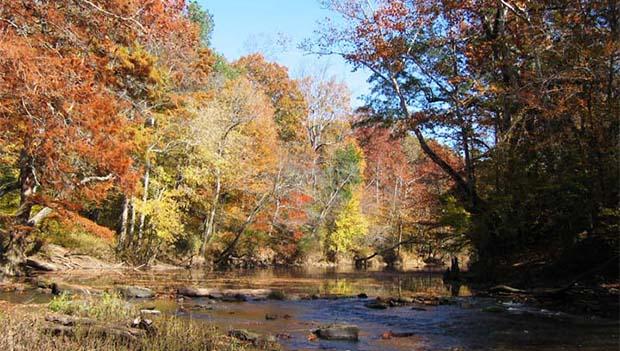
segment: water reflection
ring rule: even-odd
[[[370,270],[358,271],[351,269],[308,269],[296,268],[279,269],[219,271],[187,270],[138,272],[134,271],[116,272],[106,272],[106,274],[94,274],[90,272],[76,272],[46,275],[51,279],[56,279],[71,283],[100,288],[106,288],[120,284],[144,285],[161,292],[172,292],[180,286],[191,285],[204,287],[235,288],[269,288],[291,293],[349,296],[365,293],[370,296],[405,296],[413,293],[438,295],[467,296],[472,294],[467,286],[445,284],[442,280],[441,274],[431,271],[421,272],[417,271],[407,272]]]

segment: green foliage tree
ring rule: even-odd
[[[196,24],[199,28],[199,32],[200,38],[202,45],[207,47],[211,45],[211,39],[214,28],[214,20],[212,14],[208,10],[203,8],[196,0],[191,0],[187,6],[187,16],[190,21]]]

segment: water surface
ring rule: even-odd
[[[619,325],[617,321],[588,316],[575,316],[512,302],[472,296],[472,291],[466,286],[453,286],[444,284],[439,273],[431,272],[394,272],[339,270],[271,270],[218,272],[186,271],[143,272],[123,270],[98,274],[79,272],[51,275],[47,278],[106,289],[118,284],[132,284],[152,288],[163,298],[139,303],[155,306],[165,312],[185,318],[194,318],[216,324],[222,331],[237,328],[284,337],[279,340],[288,350],[357,350],[361,351],[454,350],[618,350],[620,345],[618,338]],[[254,301],[227,303],[201,299],[176,299],[173,294],[179,286],[234,288],[268,288],[282,291],[289,295],[320,295],[327,298],[291,301]],[[453,305],[425,306],[423,311],[404,307],[375,310],[364,307],[368,300],[354,296],[365,292],[371,299],[377,296],[390,297],[425,295],[449,296],[454,301]],[[348,323],[358,325],[361,330],[359,342],[308,340],[311,330],[325,323]],[[0,298],[18,302],[45,302],[46,297],[31,291],[19,293],[1,294]],[[383,339],[381,335],[388,331],[413,333],[412,337]],[[487,306],[499,306],[503,311],[494,313],[483,311]],[[278,316],[277,320],[266,320],[266,314]]]

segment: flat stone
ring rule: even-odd
[[[211,294],[212,290],[213,289],[208,289],[193,287],[182,287],[177,290],[177,294],[180,295],[190,297],[207,297]]]
[[[366,307],[372,309],[386,309],[390,306],[388,304],[382,301],[372,301],[365,304],[363,305]]]
[[[246,301],[249,299],[263,299],[268,297],[273,291],[269,289],[214,289],[191,287],[182,287],[177,290],[177,294],[188,297],[206,297],[214,299],[220,299],[227,302],[237,302]]]

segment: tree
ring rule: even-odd
[[[204,50],[196,50],[197,27],[185,17],[184,1],[128,1],[121,5],[115,1],[97,2],[74,0],[62,4],[34,1],[7,4],[0,9],[0,30],[4,33],[0,45],[3,55],[2,69],[0,127],[2,149],[12,153],[13,175],[9,183],[2,185],[2,196],[11,191],[21,191],[20,207],[7,226],[10,230],[6,256],[22,256],[17,252],[22,244],[14,245],[20,225],[39,222],[54,209],[58,215],[67,216],[95,208],[112,192],[125,194],[121,213],[120,238],[124,240],[133,229],[135,206],[131,206],[140,163],[135,160],[145,160],[143,203],[147,201],[151,154],[142,152],[143,141],[138,137],[143,121],[146,130],[156,125],[156,116],[169,102],[169,79],[176,81],[175,88],[194,86],[208,75],[209,57]],[[39,213],[31,217],[32,209],[44,206]],[[19,257],[11,257],[17,263]]]
[[[344,28],[326,25],[321,35],[314,44],[308,44],[308,50],[321,54],[335,54],[340,55],[357,67],[369,69],[373,73],[372,81],[376,83],[374,89],[376,108],[400,120],[405,120],[406,126],[417,138],[423,151],[454,180],[457,187],[469,202],[472,209],[477,210],[480,200],[476,190],[473,160],[470,148],[477,135],[472,135],[473,121],[468,117],[466,101],[472,103],[472,83],[464,78],[467,73],[461,65],[462,58],[456,50],[458,43],[452,31],[442,25],[452,23],[433,7],[422,1],[379,1],[375,3],[350,0],[325,1],[326,6],[343,16]],[[465,157],[467,172],[464,176],[453,168],[428,145],[424,131],[428,128],[432,133],[438,127],[451,129],[456,127],[457,139]],[[423,106],[422,110],[413,110],[412,106]]]
[[[361,190],[358,185],[358,189],[354,189],[348,201],[343,206],[338,213],[334,225],[334,232],[329,235],[326,245],[328,256],[333,255],[336,257],[340,254],[352,251],[354,248],[358,247],[361,240],[367,233],[368,229],[368,223],[364,215],[361,210]]]
[[[287,68],[278,64],[267,62],[263,56],[259,54],[252,54],[241,58],[234,63],[235,67],[245,72],[250,80],[256,83],[270,99],[274,110],[274,116],[275,122],[278,128],[278,134],[280,139],[285,142],[303,142],[305,136],[302,132],[303,128],[302,126],[303,120],[307,112],[307,106],[299,87],[298,83],[289,77]]]
[[[202,8],[198,2],[194,0],[191,0],[187,6],[187,17],[194,23],[199,26],[200,37],[201,41],[204,46],[210,46],[211,42],[211,38],[214,28],[214,22],[212,14],[207,10]]]
[[[308,46],[315,53],[340,55],[359,68],[369,69],[374,91],[368,103],[388,121],[415,136],[422,150],[455,183],[460,204],[472,216],[467,234],[477,249],[477,257],[487,271],[496,271],[513,263],[548,262],[577,262],[577,247],[604,248],[605,255],[585,254],[592,263],[614,254],[617,240],[610,237],[607,223],[618,215],[608,210],[618,202],[618,153],[609,151],[617,145],[618,121],[617,49],[618,11],[615,2],[588,1],[579,3],[491,1],[432,2],[421,0],[376,1],[335,0],[324,3],[344,19],[325,24],[320,37]],[[463,170],[458,169],[428,143],[431,136],[450,143],[463,159]],[[575,263],[564,272],[584,266]]]
[[[35,225],[54,209],[60,213],[78,208],[81,201],[100,201],[114,184],[129,190],[134,179],[130,155],[133,145],[129,130],[131,123],[123,115],[125,103],[114,94],[116,77],[111,69],[114,45],[126,45],[133,32],[127,25],[124,14],[100,16],[102,9],[83,2],[72,2],[70,6],[56,6],[52,4],[29,1],[7,4],[1,8],[0,18],[12,18],[0,24],[0,30],[5,33],[0,44],[2,55],[1,73],[4,78],[1,84],[0,141],[3,145],[10,145],[17,177],[5,190],[20,191],[20,202],[18,210],[10,220],[8,239],[3,250],[6,273],[15,274],[23,258],[23,248],[28,226]],[[31,218],[31,211],[36,206],[44,207]],[[73,21],[71,17],[77,14],[88,21]],[[140,81],[146,78],[133,70],[135,80]],[[98,30],[107,31],[107,40]]]
[[[242,77],[234,80],[224,82],[219,94],[211,99],[198,104],[190,111],[195,116],[192,122],[191,132],[192,144],[195,145],[190,165],[186,168],[184,178],[194,186],[205,187],[205,193],[211,195],[207,205],[208,211],[203,226],[203,235],[200,253],[204,257],[207,243],[215,232],[216,219],[222,203],[221,195],[226,192],[230,196],[236,191],[239,196],[267,192],[268,179],[265,179],[265,173],[273,172],[275,168],[274,163],[278,153],[268,149],[278,144],[273,138],[273,122],[268,121],[272,116],[272,108],[263,94],[254,90],[251,82]],[[255,214],[249,222],[254,219]]]
[[[363,181],[365,164],[362,150],[356,145],[354,140],[350,139],[346,143],[335,149],[325,163],[316,201],[316,213],[311,224],[311,235],[313,236],[317,233],[321,233],[325,257],[333,263],[338,259],[337,254],[348,247],[355,235],[363,235],[366,231],[366,224],[360,213],[359,194],[359,187]],[[340,208],[340,218],[337,212]]]

